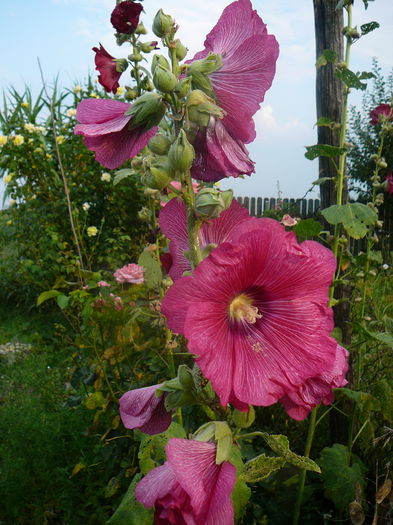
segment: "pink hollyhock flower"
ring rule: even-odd
[[[226,461],[219,465],[215,463],[216,451],[216,443],[202,442],[191,440],[173,438],[168,441],[166,448],[167,461],[163,465],[152,470],[137,484],[135,491],[135,498],[147,508],[154,506],[155,510],[155,523],[174,525],[186,524],[193,525],[234,525],[234,511],[231,496],[235,483],[236,469],[232,464]]]
[[[290,227],[295,226],[298,222],[296,219],[287,214],[286,214],[282,217],[281,222],[284,226]]]
[[[305,419],[310,411],[315,407],[322,402],[323,404],[328,405],[332,403],[334,399],[332,388],[339,388],[344,386],[348,383],[345,378],[348,368],[348,354],[347,350],[337,344],[336,351],[336,355],[331,369],[323,371],[320,375],[311,378],[301,385],[297,391],[290,392],[280,400],[289,416],[297,420],[301,420]]]
[[[98,80],[100,84],[104,87],[105,91],[114,93],[115,94],[119,85],[119,79],[123,72],[117,70],[117,63],[116,59],[109,54],[100,43],[100,48],[94,47],[91,49],[96,53],[95,58],[95,62],[96,68],[99,72]]]
[[[122,283],[142,284],[144,280],[144,276],[143,274],[144,270],[143,267],[137,264],[131,263],[121,268],[116,270],[113,274],[117,282]]]
[[[120,399],[120,415],[124,426],[129,429],[139,428],[142,432],[152,435],[164,432],[170,426],[171,422],[172,414],[165,409],[165,393],[159,396],[156,395],[156,390],[162,385],[154,385],[148,387],[132,390],[125,393]]]
[[[189,251],[189,245],[187,229],[186,210],[184,202],[174,197],[161,211],[159,217],[159,224],[165,236],[170,239],[170,253],[172,256],[172,264],[169,270],[170,277],[174,280],[180,278],[185,271],[191,271],[191,264],[183,253]],[[231,240],[231,236],[236,227],[242,222],[246,220],[256,221],[256,219],[251,219],[246,209],[239,205],[237,201],[233,200],[231,206],[226,210],[222,212],[218,218],[212,219],[203,223],[198,233],[200,243],[200,247],[202,251],[208,247],[214,247],[224,242]],[[276,221],[271,220],[275,225]]]
[[[388,172],[385,178],[386,182],[386,190],[389,195],[393,195],[393,177],[392,172]]]
[[[181,191],[181,183],[178,181],[174,180],[170,182],[170,186],[169,186],[168,185],[169,191],[171,188],[169,187],[172,186],[176,189],[176,190]],[[192,184],[193,189],[194,193],[197,193],[199,191],[200,187],[199,183],[193,181]]]
[[[372,125],[376,125],[380,124],[383,119],[386,119],[388,121],[393,120],[393,108],[388,104],[381,104],[375,108],[370,112],[371,122]]]
[[[180,277],[168,291],[162,303],[162,311],[167,318],[169,328],[187,338],[189,351],[197,356],[196,361],[205,377],[210,380],[223,405],[231,403],[240,410],[246,409],[248,404],[267,406],[298,390],[307,380],[319,376],[326,370],[332,370],[336,357],[337,342],[329,336],[333,327],[332,312],[328,306],[328,290],[337,264],[332,252],[315,241],[306,241],[299,245],[294,234],[286,231],[276,220],[255,219],[256,223],[245,221],[238,226],[230,242],[223,243],[198,265],[191,276]]]
[[[110,287],[111,285],[105,281],[101,280],[102,281],[98,281],[97,284],[98,287]]]
[[[154,127],[147,130],[142,127],[132,128],[132,116],[125,114],[132,106],[121,101],[98,99],[85,99],[79,103],[76,117],[80,123],[75,126],[74,134],[84,136],[84,143],[87,148],[95,152],[96,160],[106,168],[114,169],[123,164],[126,160],[135,156],[146,146],[151,137],[155,135],[158,128]]]
[[[252,117],[259,108],[266,92],[270,87],[275,74],[276,62],[279,52],[279,46],[274,36],[267,33],[266,26],[252,6],[250,0],[238,0],[225,8],[216,25],[206,37],[204,50],[196,54],[190,62],[205,58],[211,53],[222,55],[222,67],[208,75],[217,103],[226,113],[220,124],[213,118],[207,128],[205,141],[199,133],[196,143],[196,153],[197,161],[192,172],[194,178],[205,180],[218,180],[227,176],[226,171],[229,167],[230,176],[237,176],[241,174],[251,174],[254,170],[253,162],[249,158],[243,143],[251,143],[255,138],[255,127]],[[214,164],[214,155],[218,156],[215,167],[216,171],[214,178],[208,178],[201,159],[204,154],[210,163]]]
[[[113,26],[117,31],[118,33],[131,34],[133,33],[138,25],[139,21],[139,17],[143,7],[141,4],[133,2],[132,0],[126,0],[117,4],[112,12],[110,20]]]

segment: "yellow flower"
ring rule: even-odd
[[[2,146],[6,144],[7,142],[8,137],[3,135],[0,135],[0,146]]]
[[[111,180],[111,174],[107,173],[103,173],[101,176],[101,181],[106,182],[110,182]]]
[[[76,85],[73,90],[74,93],[78,93],[82,91],[82,87],[80,85]]]
[[[27,102],[23,102],[22,101],[21,106],[26,108],[29,107],[29,103]]]
[[[59,135],[57,138],[57,143],[60,145],[61,144],[65,141],[65,137],[63,135]]]
[[[87,235],[90,237],[96,236],[98,232],[98,230],[95,226],[91,226],[87,228]]]
[[[36,131],[36,128],[34,124],[30,123],[26,123],[25,122],[24,127],[29,133],[32,133]]]
[[[47,153],[46,156],[46,158],[50,160],[51,158],[52,160],[52,155]]]
[[[14,143],[16,146],[20,146],[24,141],[24,137],[21,135],[15,135],[13,138]]]
[[[12,225],[13,221],[11,220],[7,220],[9,221],[6,221],[7,226],[8,225]]]
[[[44,150],[40,147],[38,147],[33,151],[36,153],[42,153],[43,151]]]
[[[10,183],[12,179],[12,175],[10,174],[6,175],[3,179],[4,183],[6,184]]]
[[[124,87],[120,86],[117,88],[116,95],[122,95],[124,92]]]
[[[76,114],[76,109],[70,108],[72,109],[67,110],[66,115],[66,116],[71,117],[75,116]]]

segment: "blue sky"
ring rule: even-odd
[[[316,143],[315,114],[315,52],[312,0],[254,0],[253,4],[268,27],[269,33],[274,33],[280,45],[280,55],[277,65],[277,74],[260,110],[255,117],[258,138],[249,147],[250,155],[256,162],[256,173],[246,180],[225,182],[222,187],[233,187],[237,195],[277,196],[277,182],[284,196],[301,197],[318,177],[318,162],[304,159],[304,146]],[[59,72],[61,85],[71,87],[90,72],[94,72],[94,57],[91,48],[101,42],[114,57],[126,56],[129,52],[125,47],[116,46],[109,18],[115,4],[113,0],[0,0],[0,44],[3,51],[0,60],[0,90],[12,85],[21,90],[26,83],[37,93],[41,84],[37,61],[39,56],[46,80],[51,81]],[[189,57],[202,48],[205,36],[216,22],[228,0],[190,0],[186,1],[169,0],[164,3],[157,0],[145,0],[143,20],[149,30],[152,18],[160,7],[173,16],[180,26],[178,36],[189,49]],[[353,47],[351,68],[355,70],[370,70],[372,56],[377,56],[384,72],[388,73],[393,65],[393,0],[378,0],[369,3],[369,8],[365,12],[362,0],[355,0],[353,19],[357,25],[374,20],[381,24],[381,28],[368,35]],[[351,102],[359,104],[362,98],[355,92],[351,97]]]

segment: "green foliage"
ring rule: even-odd
[[[362,36],[363,36],[371,32],[380,27],[380,24],[377,22],[373,21],[368,23],[360,25],[360,27]]]
[[[150,251],[146,250],[141,253],[138,259],[138,264],[144,268],[144,281],[147,287],[152,288],[156,288],[160,285],[162,278],[162,274],[161,265]]]
[[[272,457],[261,454],[246,463],[242,475],[242,479],[249,483],[254,483],[262,480],[268,477],[275,471],[281,468],[285,464],[286,460],[284,457]]]
[[[374,74],[370,72],[355,73],[352,71],[346,68],[341,69],[337,68],[335,72],[336,76],[349,88],[364,90],[367,88],[367,83],[361,81],[367,79],[373,78]]]
[[[315,237],[319,235],[322,230],[322,225],[317,221],[311,218],[309,219],[303,219],[295,226],[294,230],[297,236],[304,238]]]
[[[135,487],[142,477],[142,474],[137,474],[134,478],[130,485],[119,506],[111,518],[107,521],[107,525],[152,525],[154,517],[154,509],[147,509],[134,498]]]
[[[350,203],[343,205],[333,205],[321,211],[322,214],[329,223],[334,225],[338,224],[342,224],[344,228],[350,236],[356,239],[359,239],[365,236],[369,230],[369,227],[376,225],[378,218],[377,213],[369,207],[361,203]]]
[[[247,485],[243,477],[243,469],[244,467],[241,455],[241,452],[239,448],[235,446],[232,446],[231,452],[229,460],[236,468],[236,479],[234,488],[231,496],[234,506],[235,518],[238,519],[244,514],[246,506],[251,496],[251,489]]]
[[[289,441],[286,435],[270,435],[264,433],[263,437],[265,441],[268,445],[279,457],[284,459],[289,463],[299,468],[316,472],[320,472],[319,466],[313,461],[309,458],[298,455],[291,451],[289,447]]]
[[[355,455],[350,453],[347,447],[336,443],[331,447],[323,448],[321,456],[318,462],[321,467],[327,497],[332,500],[338,510],[346,511],[350,502],[356,499],[356,483],[359,483],[364,489],[365,483],[364,475],[367,469],[360,459]]]

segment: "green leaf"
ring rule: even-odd
[[[138,454],[140,470],[143,474],[147,474],[152,469],[164,463],[166,458],[165,451],[165,446],[168,440],[169,439],[175,437],[182,438],[186,438],[186,434],[182,426],[175,422],[172,422],[171,426],[163,433],[154,435],[145,435],[141,441]]]
[[[365,484],[364,475],[367,469],[355,454],[350,455],[346,446],[339,444],[334,444],[332,447],[323,449],[319,461],[322,471],[322,475],[327,497],[332,500],[336,507],[340,510],[346,511],[348,506],[356,497],[356,493],[355,486],[358,481],[363,489]]]
[[[159,286],[161,282],[162,278],[162,272],[161,267],[159,263],[155,257],[150,252],[145,250],[139,257],[138,264],[144,268],[144,282],[148,288],[154,288]]]
[[[341,223],[349,235],[355,239],[359,239],[365,236],[369,230],[369,226],[373,226],[377,223],[378,217],[377,213],[366,205],[359,203],[349,203],[344,205],[334,205],[321,211],[322,214],[329,223],[335,225]]]
[[[133,479],[128,489],[116,511],[106,523],[106,525],[152,525],[154,520],[154,508],[147,509],[140,503],[136,500],[134,494],[136,485],[142,477],[142,476],[139,472]]]
[[[305,157],[310,160],[314,160],[316,158],[321,156],[331,158],[337,157],[341,155],[347,151],[347,148],[343,147],[342,148],[324,144],[319,144],[311,146],[306,146],[306,150]]]
[[[243,463],[240,450],[237,446],[232,446],[231,452],[229,460],[236,468],[236,479],[234,488],[231,495],[234,507],[235,517],[236,522],[244,513],[245,508],[250,498],[251,494],[251,489],[247,485],[243,479],[242,474],[244,466]]]
[[[294,230],[297,236],[302,237],[313,237],[319,235],[323,228],[321,224],[317,221],[311,218],[302,220],[295,226]]]
[[[316,123],[315,126],[325,127],[324,126],[330,127],[330,126],[335,123],[328,117],[320,117]]]
[[[389,423],[393,423],[393,389],[390,385],[386,379],[382,379],[373,386],[373,392],[380,402],[381,407],[381,411],[384,417]]]
[[[323,184],[328,181],[330,180],[334,180],[334,178],[332,177],[322,177],[312,182],[312,185],[319,185]]]
[[[124,179],[132,175],[135,175],[135,171],[132,170],[128,168],[124,168],[126,169],[122,169],[115,172],[115,175],[113,181],[113,185],[116,185]]]
[[[309,470],[316,472],[320,472],[320,468],[314,461],[309,458],[298,455],[291,451],[289,447],[289,442],[287,437],[283,435],[271,435],[263,433],[263,437],[270,448],[279,456],[283,458],[288,462],[302,469]]]
[[[338,393],[342,393],[344,395],[349,399],[355,402],[361,412],[375,411],[380,409],[380,404],[378,400],[370,394],[366,392],[357,391],[346,388],[337,388],[333,390]]]
[[[346,68],[343,69],[336,69],[335,73],[338,78],[341,79],[344,84],[349,88],[359,89],[364,90],[367,88],[367,83],[361,82],[360,75],[356,74],[352,71]],[[364,78],[366,77],[361,77]]]
[[[247,412],[239,411],[235,408],[232,415],[232,419],[235,424],[238,428],[247,428],[251,426],[255,419],[255,410],[253,406],[249,404],[249,409]]]
[[[35,305],[39,306],[44,302],[47,300],[57,296],[61,295],[61,292],[57,290],[52,289],[52,290],[42,292],[38,297],[37,300],[37,304]]]
[[[69,303],[69,302],[71,298],[70,297],[63,294],[61,294],[56,297],[57,302],[58,306],[62,309],[65,309]]]
[[[322,53],[318,58],[316,62],[316,67],[319,68],[319,67],[327,65],[329,63],[335,63],[337,60],[337,53],[334,51],[327,49],[322,52]]]
[[[255,483],[267,478],[269,476],[275,471],[283,467],[286,461],[285,457],[272,457],[262,454],[247,462],[244,466],[244,469],[241,475],[241,479],[242,479],[248,483]]]
[[[368,2],[373,1],[375,0],[363,0],[364,5],[366,10],[367,10],[368,6]]]

